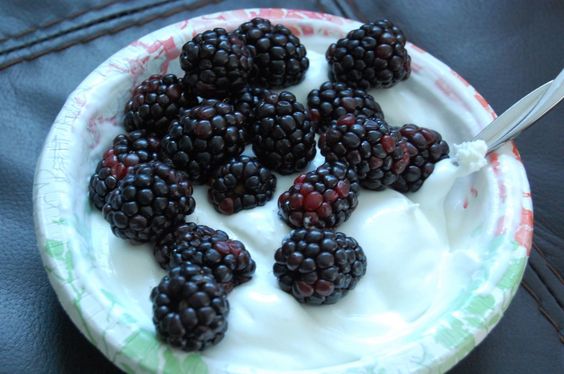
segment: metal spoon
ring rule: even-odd
[[[484,140],[488,147],[488,153],[496,149],[506,142],[515,138],[524,130],[537,121],[564,98],[564,68],[555,79],[539,87],[518,101],[478,133],[472,140]]]

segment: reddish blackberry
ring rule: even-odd
[[[250,254],[242,243],[236,240],[218,240],[214,238],[210,240],[201,240],[198,245],[193,245],[187,242],[178,243],[172,248],[170,264],[171,268],[187,262],[209,269],[211,273],[215,278],[224,288],[229,293],[234,287],[250,280],[256,269],[256,265]]]
[[[376,117],[384,119],[384,115],[379,104],[375,102],[374,98],[365,91],[361,89],[354,89],[341,82],[331,82],[329,81],[322,84],[319,89],[315,89],[310,92],[308,96],[308,106],[311,119],[316,125],[317,131],[321,133],[326,130],[333,120],[337,120],[344,115],[350,113],[356,115],[364,115],[368,117]]]
[[[173,74],[165,75],[152,75],[135,88],[131,98],[126,105],[125,110],[124,126],[127,131],[132,131],[138,129],[145,129],[156,134],[161,135],[167,130],[170,122],[178,117],[180,108],[197,105],[197,97],[184,93],[181,81]]]
[[[400,174],[406,169],[409,161],[409,155],[405,142],[401,142],[401,136],[398,131],[394,131],[382,120],[378,118],[368,118],[364,116],[356,116],[348,114],[333,122],[327,131],[320,136],[319,144],[321,152],[325,157],[327,161],[346,161],[356,172],[363,187],[373,190],[381,190],[395,182]]]
[[[247,84],[248,77],[252,67],[252,59],[249,51],[240,38],[235,33],[228,33],[224,28],[216,28],[196,35],[192,40],[183,45],[180,57],[181,68],[186,72],[183,82],[187,89],[202,97],[214,97],[219,98],[228,97],[231,93],[241,91]]]
[[[186,351],[196,351],[203,350],[220,342],[223,338],[228,326],[227,317],[229,313],[229,305],[224,288],[211,275],[206,275],[204,270],[195,264],[186,263],[172,269],[152,291],[150,297],[153,304],[153,321],[159,337],[168,344]]]
[[[186,115],[178,121],[173,121],[161,142],[161,147],[163,158],[172,162],[175,167],[187,172],[191,180],[197,182],[205,182],[209,176],[210,172],[230,158],[240,155],[244,149],[245,145],[246,132],[244,128],[244,117],[240,112],[234,111],[233,106],[225,102],[211,100],[188,111]]]
[[[301,228],[292,231],[275,253],[274,273],[282,290],[293,295],[299,303],[316,304],[333,304],[343,297],[350,290],[354,288],[366,271],[366,258],[363,250],[354,239],[334,230],[306,229]]]
[[[254,72],[252,79],[254,83],[260,86],[284,88],[299,83],[304,77],[309,65],[305,46],[301,44],[299,39],[286,27],[282,25],[272,25],[268,19],[255,18],[242,24],[236,31],[246,43],[253,58]]]
[[[173,247],[177,245],[192,246],[197,247],[205,242],[225,241],[229,239],[228,235],[223,231],[214,229],[204,225],[198,225],[195,223],[189,222],[191,223],[183,223],[168,231],[159,238],[153,249],[154,257],[163,269],[169,269],[170,258]]]
[[[291,227],[320,228],[334,228],[347,220],[358,204],[358,193],[360,188],[356,173],[343,162],[331,162],[319,166],[316,170],[298,176],[289,190],[280,195],[278,202],[279,214]]]
[[[315,139],[315,130],[310,121],[306,110],[302,104],[298,102],[292,93],[285,91],[278,94],[266,95],[263,102],[256,110],[256,121],[253,127],[253,151],[260,161],[267,167],[284,175],[303,170],[316,154]]]
[[[272,198],[276,185],[276,177],[272,174],[270,170],[260,164],[258,159],[245,156],[241,156],[231,160],[227,163],[217,169],[211,180],[208,192],[208,198],[218,212],[229,215],[240,211],[244,209],[251,209],[255,207],[263,205]]]
[[[441,160],[449,157],[449,146],[439,133],[434,130],[417,126],[413,124],[406,124],[400,128],[400,132],[406,144],[410,158],[408,166],[398,177],[391,187],[396,190],[403,193],[410,192],[414,192],[420,189],[425,179],[433,172],[435,163]]]
[[[103,208],[104,217],[110,223],[113,232],[116,236],[129,240],[134,243],[147,242],[154,240],[165,231],[183,221],[185,216],[192,213],[195,207],[195,202],[192,196],[192,187],[185,175],[160,162],[152,162],[133,166],[121,181],[116,189],[109,195],[106,203]]]
[[[102,159],[98,164],[94,173],[90,178],[89,189],[89,196],[95,207],[101,210],[105,203],[106,199],[110,192],[116,188],[119,181],[126,175],[129,168],[137,164],[157,160],[159,149],[159,140],[155,137],[147,134],[145,130],[138,130],[125,134],[121,134],[115,137],[113,141],[113,145],[104,153]]]
[[[399,81],[407,79],[411,71],[411,59],[405,48],[406,38],[400,29],[388,20],[384,19],[373,23],[364,24],[358,29],[350,31],[347,36],[330,45],[326,53],[326,57],[330,66],[330,76],[332,80],[346,82],[350,87],[367,89],[371,87],[384,88],[392,87]]]

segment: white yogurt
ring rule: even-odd
[[[470,279],[479,264],[472,248],[451,248],[449,238],[453,234],[446,223],[445,199],[456,180],[485,166],[485,144],[476,142],[454,147],[454,158],[439,162],[434,172],[418,193],[405,195],[389,190],[378,192],[361,190],[358,207],[349,220],[337,229],[357,239],[368,258],[367,272],[356,288],[336,304],[325,306],[300,305],[289,295],[279,289],[272,271],[274,253],[289,229],[277,214],[277,196],[290,186],[295,176],[278,177],[276,197],[264,206],[229,216],[219,215],[207,201],[205,186],[195,187],[196,211],[187,219],[225,231],[233,238],[243,242],[256,262],[257,270],[251,281],[236,288],[229,296],[231,308],[228,331],[222,343],[201,353],[206,361],[223,363],[232,369],[243,368],[289,370],[322,367],[354,361],[383,352],[390,341],[406,334],[436,317]],[[112,236],[110,229],[98,212],[92,212],[93,248],[109,248],[107,254],[102,250],[96,254],[98,263],[115,288],[111,291],[128,299],[131,313],[148,329],[152,329],[149,292],[165,273],[156,265],[149,246],[134,247]],[[419,124],[437,128],[448,139],[452,132],[443,122],[431,126],[432,115],[419,106],[413,106],[413,115],[401,121],[406,115],[402,107],[385,92],[374,91],[388,118],[399,126],[410,119]],[[308,49],[311,66],[303,83],[290,89],[304,103],[307,93],[327,79],[326,65],[323,55]],[[416,102],[416,94],[406,92],[402,103]],[[319,152],[309,169],[323,163]],[[417,114],[426,121],[417,121]]]

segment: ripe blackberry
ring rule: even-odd
[[[272,198],[276,185],[276,177],[272,174],[270,170],[260,164],[258,159],[245,156],[240,156],[231,160],[217,169],[211,180],[208,195],[209,200],[218,212],[229,215],[240,211],[244,209],[251,209],[255,207],[263,205]]]
[[[160,142],[155,136],[147,135],[146,130],[136,130],[126,134],[120,134],[114,138],[112,146],[105,151],[102,158],[99,162],[93,175],[91,176],[89,184],[89,197],[96,208],[102,209],[110,192],[116,188],[119,181],[126,175],[129,168],[135,165],[152,161],[157,160]]]
[[[229,305],[224,288],[211,276],[198,266],[190,263],[186,263],[172,269],[152,291],[150,297],[153,304],[153,321],[159,337],[167,343],[186,351],[196,351],[203,350],[220,342],[223,338],[228,327]]]
[[[170,122],[178,117],[180,109],[197,105],[198,102],[196,97],[185,93],[183,87],[182,82],[173,74],[165,75],[153,75],[136,87],[133,92],[131,99],[127,102],[125,110],[124,126],[127,132],[139,129],[145,129],[156,134],[161,135],[167,130]]]
[[[230,158],[240,155],[244,149],[245,145],[246,132],[244,128],[244,117],[240,112],[234,111],[233,106],[225,102],[211,100],[188,111],[186,115],[178,121],[173,121],[161,142],[161,148],[164,159],[170,160],[175,167],[187,172],[191,180],[195,182],[205,182],[209,176],[210,172]]]
[[[371,87],[382,88],[392,87],[396,83],[409,77],[411,70],[411,59],[405,48],[406,39],[402,31],[388,20],[384,19],[379,21],[362,25],[359,29],[352,30],[345,37],[330,45],[326,53],[326,57],[330,66],[330,76],[332,80],[346,82],[350,87],[367,89]]]
[[[364,115],[368,117],[376,117],[384,119],[384,115],[381,108],[374,98],[365,91],[361,89],[354,89],[341,82],[331,82],[329,81],[322,84],[319,89],[315,89],[310,92],[308,96],[308,106],[311,119],[315,124],[318,132],[324,132],[329,126],[333,120],[337,120],[344,115],[350,113],[356,115]]]
[[[356,116],[348,114],[333,122],[327,131],[320,136],[319,144],[321,152],[325,157],[327,161],[345,161],[355,170],[362,186],[372,190],[381,190],[395,182],[400,174],[406,169],[409,161],[407,146],[401,140],[401,135],[388,126],[385,121],[378,118],[368,118],[364,116]]]
[[[253,151],[260,161],[267,167],[284,175],[303,170],[316,154],[315,139],[315,130],[310,121],[306,110],[302,104],[296,101],[296,97],[290,92],[284,91],[278,94],[266,95],[263,102],[256,110],[256,121],[253,127]]]
[[[309,230],[301,228],[292,231],[275,253],[274,273],[282,290],[293,295],[299,303],[316,304],[333,304],[343,297],[350,290],[354,288],[360,279],[365,274],[367,261],[363,250],[354,239],[334,230],[313,229]]]
[[[116,189],[109,195],[106,203],[103,208],[104,217],[110,223],[113,233],[117,236],[135,243],[148,242],[154,240],[165,231],[183,221],[185,216],[192,213],[195,207],[195,202],[192,196],[192,186],[184,174],[161,162],[151,162],[133,166],[121,181]]]
[[[192,40],[183,45],[180,57],[181,68],[186,72],[183,82],[186,88],[199,96],[221,98],[226,97],[232,93],[241,91],[247,84],[248,78],[252,68],[252,59],[248,49],[238,35],[228,32],[222,28],[216,28],[196,35]]]
[[[236,240],[216,240],[216,237],[209,240],[201,240],[199,244],[195,245],[185,242],[178,243],[172,247],[170,267],[173,268],[183,263],[188,262],[199,266],[205,269],[210,269],[210,273],[214,276],[216,281],[224,287],[225,291],[229,293],[234,287],[250,280],[256,269],[256,265],[250,254],[242,243]]]
[[[189,223],[182,223],[162,235],[155,244],[153,249],[154,257],[163,269],[169,269],[170,265],[170,258],[173,247],[177,245],[193,246],[196,247],[205,242],[225,241],[229,239],[228,235],[224,232],[220,230],[216,230],[210,227],[203,225],[198,225],[195,223],[191,222]]]
[[[279,24],[273,26],[269,20],[260,18],[255,18],[242,24],[236,31],[246,43],[253,58],[254,72],[251,80],[258,86],[284,88],[299,83],[304,77],[309,65],[305,46],[301,44],[299,39],[286,27]]]
[[[273,94],[270,90],[264,88],[256,87],[247,87],[241,94],[233,98],[233,103],[235,110],[241,112],[247,119],[247,123],[253,123],[255,119],[255,111],[262,102],[266,95]]]
[[[434,130],[417,126],[413,124],[406,124],[400,128],[400,132],[407,147],[409,156],[409,164],[405,170],[401,173],[391,187],[396,190],[403,193],[410,192],[414,192],[420,189],[425,179],[433,172],[435,163],[441,160],[449,157],[449,146],[439,133]]]
[[[344,163],[340,162],[324,163],[315,170],[298,176],[289,190],[280,195],[278,202],[279,214],[291,227],[320,228],[334,228],[348,219],[358,204],[358,193],[360,189],[356,173]]]

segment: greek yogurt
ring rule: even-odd
[[[358,206],[349,220],[337,229],[356,239],[363,248],[368,258],[367,272],[355,289],[334,305],[320,306],[300,305],[290,295],[280,290],[272,271],[274,253],[290,230],[278,216],[277,197],[291,185],[295,176],[278,176],[276,196],[264,206],[229,216],[218,214],[207,201],[207,192],[204,186],[195,187],[196,210],[187,220],[226,231],[230,237],[243,242],[256,262],[257,270],[252,280],[234,289],[229,296],[231,311],[228,318],[229,328],[223,341],[202,353],[205,362],[234,370],[302,370],[348,363],[384,352],[389,342],[408,334],[440,314],[470,280],[480,264],[475,248],[457,240],[462,211],[450,209],[460,203],[467,181],[457,188],[458,182],[485,165],[485,143],[473,142],[453,147],[452,158],[441,161],[419,192],[406,195],[390,190],[378,192],[361,189]],[[142,327],[152,331],[152,308],[148,294],[165,273],[154,261],[150,246],[133,246],[113,236],[109,227],[97,210],[90,215],[93,235],[91,239],[100,272],[113,293],[128,300],[128,312],[135,316]],[[402,89],[403,82],[393,89],[394,93],[379,91],[371,92],[382,106],[388,120],[395,125],[411,122],[438,129],[448,141],[459,136],[444,119],[462,120],[456,113],[433,111],[418,96],[417,77],[413,77],[416,89]],[[327,69],[323,54],[315,52],[318,41],[313,39],[307,47],[311,66],[303,83],[289,89],[305,104],[308,92],[327,80]],[[308,168],[313,169],[324,161],[319,152]],[[326,48],[327,42],[321,39],[319,46]]]

